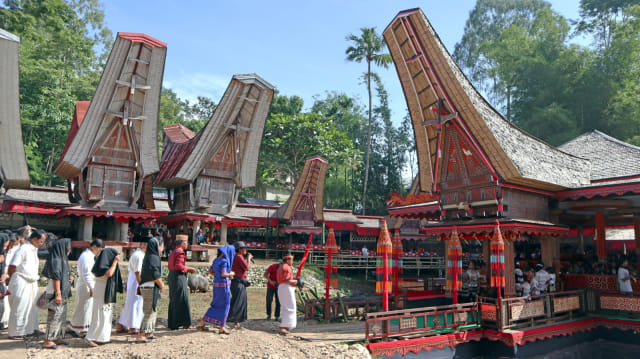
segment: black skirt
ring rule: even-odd
[[[190,310],[189,298],[188,293],[187,278],[186,274],[178,271],[170,271],[168,277],[170,295],[170,299],[168,311],[168,328],[174,330],[184,326],[184,327],[188,327],[192,325]]]
[[[228,317],[227,322],[232,322],[239,323],[243,322],[247,320],[247,313],[248,309],[247,304],[247,299],[246,288],[244,284],[241,280],[234,278],[231,282],[230,290],[231,292],[231,301],[229,313]]]

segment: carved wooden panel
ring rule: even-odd
[[[518,320],[535,317],[543,316],[545,315],[544,300],[534,300],[526,302],[518,303],[510,303],[511,319],[514,320]]]
[[[417,328],[417,322],[415,317],[411,317],[407,318],[400,318],[399,326],[400,330],[413,329]]]
[[[553,300],[553,307],[555,313],[575,310],[580,309],[580,296],[571,296],[569,297],[555,297]]]
[[[616,310],[625,311],[640,312],[640,297],[611,296],[600,296],[600,305],[601,309]]]
[[[174,210],[178,211],[189,210],[191,209],[190,198],[190,188],[189,184],[184,186],[178,187],[174,189],[175,206]]]
[[[497,316],[496,305],[482,304],[481,307],[481,318],[484,320],[496,321],[497,320]]]
[[[104,166],[91,165],[93,166],[89,166],[89,175],[87,179],[87,188],[88,200],[95,201],[102,200],[103,196],[104,169]]]

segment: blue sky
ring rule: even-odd
[[[263,1],[247,0],[243,1],[141,0],[104,0],[105,22],[113,32],[142,32],[167,43],[168,48],[163,85],[175,91],[179,97],[193,101],[200,95],[212,98],[217,104],[234,73],[257,73],[278,88],[280,94],[288,96],[297,95],[305,100],[305,109],[311,106],[315,95],[324,98],[326,92],[337,91],[358,98],[363,106],[367,102],[366,87],[361,83],[360,76],[366,69],[366,64],[346,62],[345,50],[350,44],[344,38],[351,33],[359,35],[361,27],[376,27],[380,34],[399,11],[421,7],[450,52],[462,36],[468,15],[475,4],[476,0],[424,1],[383,0]],[[394,67],[376,70],[381,76],[389,95],[393,121],[398,125],[406,112],[406,104]],[[577,19],[579,0],[551,0],[553,9],[568,18]]]

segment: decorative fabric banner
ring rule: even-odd
[[[457,230],[458,229],[454,228],[451,236],[448,240],[447,247],[447,278],[445,287],[447,296],[452,297],[453,303],[457,303],[457,292],[462,289],[462,249]]]
[[[504,252],[504,241],[500,229],[499,223],[496,219],[493,235],[490,244],[490,262],[491,276],[490,283],[491,287],[498,288],[498,297],[500,297],[500,288],[505,288],[505,275]]]
[[[377,244],[376,253],[376,294],[389,294],[392,290],[391,272],[392,266],[392,257],[393,247],[386,222],[383,219],[380,234]]]

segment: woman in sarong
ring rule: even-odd
[[[139,333],[136,337],[136,342],[140,343],[144,343],[151,339],[155,339],[154,334],[157,317],[157,305],[161,292],[164,288],[164,284],[162,280],[162,271],[160,255],[163,249],[156,238],[153,237],[148,240],[147,248],[142,265],[141,276],[140,293],[143,299],[143,318]]]
[[[222,247],[218,248],[217,258],[213,262],[209,269],[209,273],[214,275],[213,288],[213,299],[208,310],[198,324],[197,327],[200,330],[206,331],[205,322],[211,323],[220,327],[219,334],[227,334],[231,333],[225,327],[230,306],[230,282],[234,275],[234,273],[231,269],[233,259],[235,255],[235,249],[230,244]]]
[[[48,312],[47,317],[47,326],[46,339],[42,348],[51,349],[56,349],[58,344],[66,344],[63,342],[65,331],[65,327],[67,312],[67,299],[71,296],[70,275],[68,260],[68,256],[71,242],[69,238],[57,239],[52,234],[48,234],[47,244],[48,250],[48,257],[43,269],[42,273],[44,277],[49,278],[49,283],[46,290],[48,302],[47,307]]]
[[[250,262],[252,259],[252,255],[247,253],[246,245],[241,241],[237,241],[235,245],[236,254],[233,260],[232,269],[234,273],[234,277],[231,282],[230,288],[231,298],[230,308],[228,318],[228,322],[234,322],[233,328],[237,329],[241,327],[241,323],[247,321],[248,311],[246,287],[249,283],[247,279],[247,273],[250,268]],[[244,259],[246,255],[248,259]]]
[[[110,338],[112,327],[112,323],[113,305],[116,301],[116,292],[123,293],[123,285],[118,265],[120,257],[117,251],[112,248],[105,248],[96,259],[92,271],[95,276],[94,299],[92,317],[91,323],[85,339],[88,345],[93,347],[110,342]]]
[[[186,266],[186,255],[184,251],[187,247],[187,241],[188,237],[185,235],[176,235],[176,247],[171,253],[168,260],[169,272],[168,278],[170,295],[170,301],[168,311],[168,322],[167,327],[172,330],[176,330],[180,327],[187,329],[191,327],[191,317],[187,281],[187,273],[194,273],[196,269]]]

